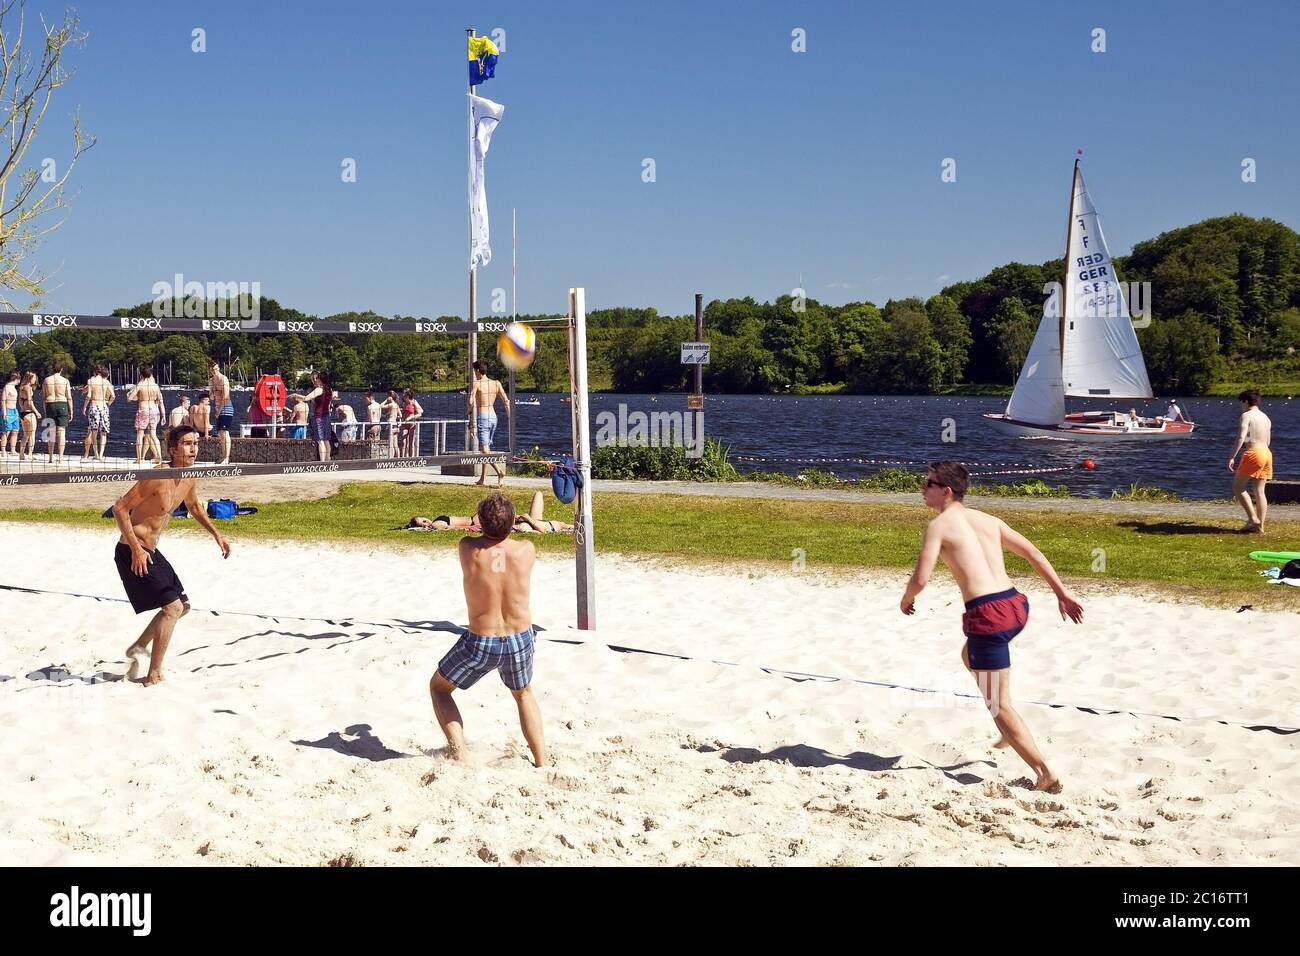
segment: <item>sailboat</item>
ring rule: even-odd
[[[1076,158],[1067,226],[1064,280],[1059,296],[1050,296],[1005,413],[983,415],[996,429],[1010,435],[1093,441],[1151,441],[1190,437],[1195,423],[1137,416],[1132,411],[1087,411],[1065,414],[1065,398],[1149,399],[1154,398],[1128,307],[1103,236],[1100,222]]]

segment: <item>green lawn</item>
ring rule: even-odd
[[[788,568],[801,556],[807,571],[865,568],[910,569],[928,513],[921,506],[620,494],[595,495],[597,550],[709,564],[759,563]],[[1274,520],[1266,537],[1232,534],[1238,520],[1036,512],[1028,501],[1022,510],[999,510],[999,514],[1042,548],[1062,576],[1081,583],[1121,586],[1135,583],[1168,596],[1218,604],[1300,607],[1300,589],[1266,586],[1256,572],[1264,566],[1245,557],[1250,550],[1288,550],[1300,547],[1300,520]],[[308,502],[258,503],[259,515],[230,523],[228,533],[234,539],[282,539],[381,542],[389,548],[454,548],[458,534],[395,531],[413,515],[471,514],[481,494],[472,488],[445,485],[404,485],[365,482],[346,485],[331,498]],[[0,520],[58,522],[112,531],[110,522],[92,511],[73,509],[0,509]],[[568,536],[534,536],[541,552],[572,553]],[[546,517],[568,520],[573,510],[547,498]],[[1032,573],[1022,560],[1009,556],[1009,568],[1014,576]],[[532,492],[512,490],[516,508],[526,508]]]

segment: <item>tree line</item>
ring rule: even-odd
[[[931,297],[833,305],[785,296],[763,303],[751,297],[711,301],[705,309],[705,337],[712,345],[705,389],[727,393],[770,393],[817,387],[872,394],[927,394],[971,384],[1011,385],[1020,369],[1041,317],[1045,283],[1061,280],[1063,262],[1059,259],[1037,265],[1009,262],[977,280],[954,283]],[[1300,374],[1300,235],[1277,221],[1235,215],[1202,221],[1137,244],[1130,255],[1114,259],[1122,282],[1151,282],[1151,325],[1137,332],[1154,388],[1163,393],[1200,394],[1232,370],[1267,368],[1282,374]],[[57,360],[75,381],[84,381],[93,364],[170,366],[177,383],[199,385],[206,381],[206,361],[214,356],[252,380],[258,372],[278,372],[293,386],[304,369],[325,368],[342,388],[453,388],[463,380],[468,345],[464,335],[179,334],[58,329],[20,339],[0,356],[0,375],[16,367],[46,374]],[[663,316],[650,307],[595,310],[588,315],[589,369],[593,382],[608,381],[616,391],[653,392],[687,389],[690,369],[680,364],[680,343],[694,339],[694,316]],[[539,331],[536,361],[518,378],[520,388],[546,391],[567,388],[565,332]],[[418,317],[351,311],[317,318],[263,297],[259,307],[264,321],[416,321]],[[480,356],[495,365],[493,337],[480,336]],[[152,302],[115,310],[114,315],[151,315]],[[520,322],[558,317],[521,314]],[[461,318],[441,315],[435,321],[456,322]]]

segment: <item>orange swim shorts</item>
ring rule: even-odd
[[[1259,446],[1252,446],[1243,453],[1237,467],[1237,474],[1243,474],[1248,478],[1271,480],[1273,476],[1273,460],[1270,448]]]

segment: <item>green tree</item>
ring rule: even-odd
[[[360,357],[355,349],[345,345],[338,345],[328,355],[327,366],[332,376],[332,381],[337,388],[355,388],[364,384],[362,380],[362,366]]]
[[[429,364],[427,358],[427,344],[420,335],[401,335],[385,336],[377,335],[371,337],[364,360],[364,365],[375,387],[395,389],[404,388],[427,388],[430,383]]]
[[[831,380],[848,382],[855,391],[871,393],[879,390],[880,350],[885,339],[886,324],[878,309],[869,302],[848,306],[842,309],[831,331],[828,348]]]
[[[1190,310],[1180,316],[1170,319],[1155,319],[1150,327],[1138,332],[1153,389],[1162,393],[1195,395],[1206,393],[1223,373],[1223,361],[1215,347],[1217,330],[1199,314]]]
[[[988,333],[996,345],[998,360],[999,381],[1014,383],[1024,362],[1037,330],[1039,320],[1029,313],[1020,298],[1008,297],[999,304],[992,319],[988,324]]]
[[[973,342],[968,320],[962,314],[955,300],[945,295],[934,295],[925,304],[925,311],[929,318],[933,334],[943,353],[943,380],[947,385],[961,382],[968,362],[970,349]]]
[[[887,322],[884,337],[879,350],[877,380],[881,391],[886,393],[923,394],[932,392],[942,383],[943,367],[943,356],[941,348],[932,335],[928,318],[923,309],[901,308],[894,311],[894,321]]]
[[[566,335],[561,332],[539,333],[534,359],[528,370],[533,388],[540,392],[547,392],[553,389],[562,389],[567,383],[567,358]],[[517,375],[517,381],[522,383],[523,379]]]

